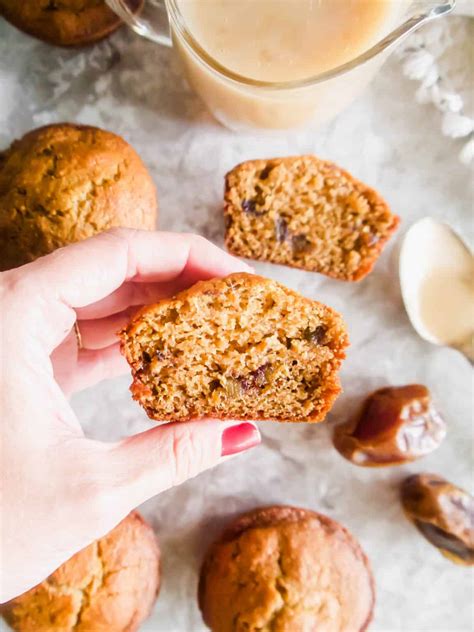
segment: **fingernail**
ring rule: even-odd
[[[241,423],[241,424],[227,428],[223,433],[222,438],[222,449],[221,456],[227,456],[232,455],[249,449],[259,444],[261,439],[259,431],[253,424],[247,423]]]

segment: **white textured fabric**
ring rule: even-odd
[[[466,0],[458,4],[456,11],[457,15],[436,21],[421,29],[405,41],[397,52],[402,62],[403,73],[410,79],[418,82],[419,86],[416,92],[416,100],[422,104],[432,103],[442,114],[441,130],[444,135],[456,139],[464,139],[465,142],[459,154],[460,159],[466,166],[474,162],[474,84],[472,66],[474,47],[474,20],[470,16],[474,16],[474,0]]]

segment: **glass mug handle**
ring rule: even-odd
[[[172,47],[172,41],[169,30],[169,24],[168,15],[164,0],[144,0],[154,7],[154,19],[152,24],[150,20],[140,16],[140,12],[134,13],[128,5],[127,0],[106,0],[107,5],[134,31],[138,34],[154,42],[168,47]]]

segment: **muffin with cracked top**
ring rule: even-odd
[[[154,229],[157,217],[157,200],[155,186],[147,169],[134,149],[122,138],[110,132],[95,127],[66,123],[61,123],[32,130],[0,154],[0,270],[7,270],[25,264],[60,247],[86,238],[113,227]]]
[[[159,591],[160,583],[160,552],[152,527],[136,512],[132,512],[110,532],[72,557],[39,585],[2,606],[1,611],[5,619],[15,632],[134,632],[150,613]]]
[[[104,0],[0,0],[0,14],[14,26],[28,34],[53,45],[68,47],[89,45],[111,34],[123,24],[119,17],[109,8]],[[139,11],[143,4],[143,0],[127,0],[127,4],[133,12]]]
[[[212,632],[364,632],[372,619],[375,598],[374,582],[368,560],[355,538],[339,523],[321,514],[305,509],[288,506],[274,506],[256,509],[245,514],[229,525],[222,535],[210,548],[202,566],[199,585],[199,603],[204,620]]]

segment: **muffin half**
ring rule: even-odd
[[[224,212],[226,227],[225,243],[229,251],[237,255],[317,272],[345,281],[357,281],[365,277],[372,269],[387,242],[399,224],[399,218],[392,214],[387,204],[377,192],[355,178],[335,164],[310,155],[248,161],[238,165],[227,174],[225,184]]]
[[[318,302],[308,299],[272,280],[245,273],[237,273],[224,278],[200,282],[170,299],[163,300],[140,311],[120,334],[122,351],[131,366],[133,375],[132,394],[152,419],[182,421],[195,417],[211,416],[220,418],[289,421],[322,421],[340,391],[338,372],[348,341],[345,325],[337,312]]]

